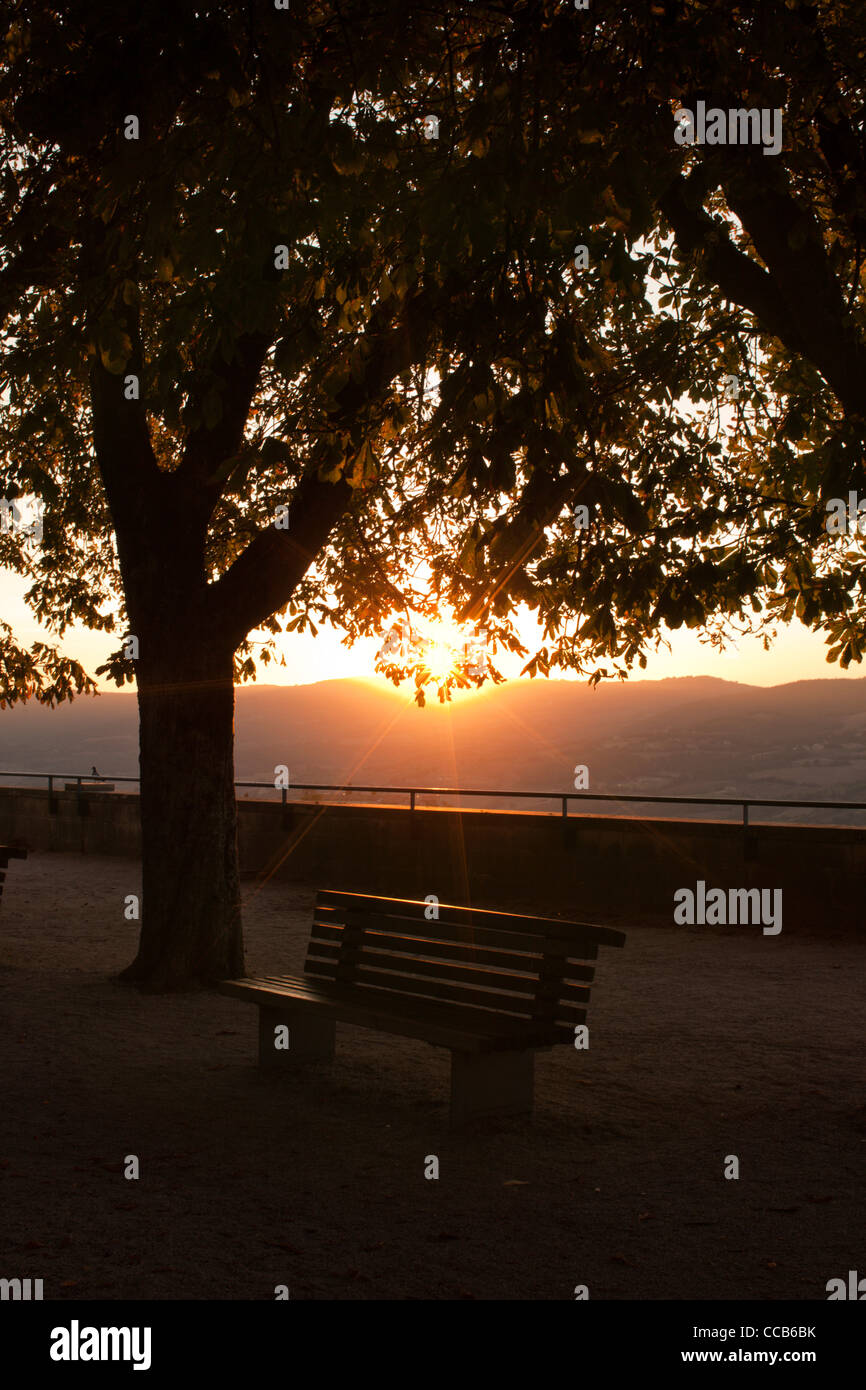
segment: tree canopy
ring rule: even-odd
[[[0,537],[0,561],[30,575],[33,612],[61,636],[71,622],[144,635],[148,594],[172,595],[178,622],[230,637],[240,678],[254,674],[249,631],[330,621],[351,636],[385,629],[392,616],[448,608],[483,623],[495,643],[520,649],[511,614],[521,600],[541,613],[547,636],[529,671],[565,664],[594,673],[628,670],[664,624],[712,628],[714,616],[805,621],[826,628],[843,663],[862,654],[864,581],[860,543],[827,535],[825,501],[863,483],[863,16],[856,5],[766,3],[727,8],[698,4],[599,6],[465,4],[151,7],[126,17],[107,5],[19,7],[8,29],[0,84],[2,387],[0,481],[8,497],[35,492],[46,505],[41,555],[8,531]],[[784,149],[677,145],[673,110],[703,97],[715,104],[783,108]],[[0,630],[5,700],[31,694],[50,701],[92,685],[76,662],[20,649],[6,628]],[[170,516],[185,523],[182,542],[160,546]],[[120,650],[109,666],[120,681],[136,670]],[[725,406],[725,377],[739,381],[738,399]],[[288,504],[288,529],[272,524]]]

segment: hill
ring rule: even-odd
[[[450,706],[415,707],[409,695],[374,681],[332,680],[305,686],[246,686],[236,692],[236,777],[241,780],[271,781],[276,764],[288,764],[292,782],[495,788],[563,792],[572,790],[575,764],[588,765],[591,790],[621,794],[743,796],[799,800],[866,801],[866,680],[814,680],[773,687],[751,687],[708,676],[588,687],[569,681],[516,682],[458,699]],[[137,709],[134,694],[114,692],[50,710],[31,704],[0,713],[0,768],[15,771],[89,773],[91,765],[111,776],[137,775]],[[515,808],[522,803],[496,800],[495,805]],[[840,820],[830,813],[813,819]]]

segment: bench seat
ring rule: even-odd
[[[572,1042],[574,1032],[562,1026],[542,1027],[517,1017],[510,1019],[498,1012],[428,1003],[415,997],[408,999],[374,988],[356,989],[314,984],[305,976],[283,975],[226,981],[221,986],[221,991],[267,1007],[283,1010],[290,999],[293,1011],[313,1010],[333,1016],[334,1020],[389,1033],[421,1039],[433,1045],[475,1052],[548,1047],[557,1042]]]

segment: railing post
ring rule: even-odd
[[[78,776],[76,780],[76,793],[77,813],[80,817],[84,815],[84,805],[82,793],[82,777]]]
[[[563,795],[561,801],[562,801],[561,824],[561,835],[563,848],[567,848],[575,843],[576,826],[568,821],[568,796]]]
[[[54,779],[52,775],[48,775],[48,797],[49,815],[56,815],[58,811],[57,801],[54,795],[53,785]]]
[[[412,842],[417,842],[421,839],[423,822],[415,815],[411,813],[410,818],[411,823],[410,830],[410,838]],[[410,789],[410,813],[416,812],[416,789]]]
[[[742,804],[743,813],[742,817],[743,833],[743,852],[745,861],[750,861],[757,858],[757,843],[754,837],[750,832],[749,811],[749,803],[745,801]]]

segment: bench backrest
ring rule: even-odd
[[[531,1022],[563,1041],[574,1038],[574,1024],[583,1022],[595,969],[586,963],[595,959],[599,945],[623,946],[626,935],[612,929],[585,924],[439,904],[437,921],[425,919],[426,903],[324,890],[318,892],[305,973],[317,981],[436,1001]]]

